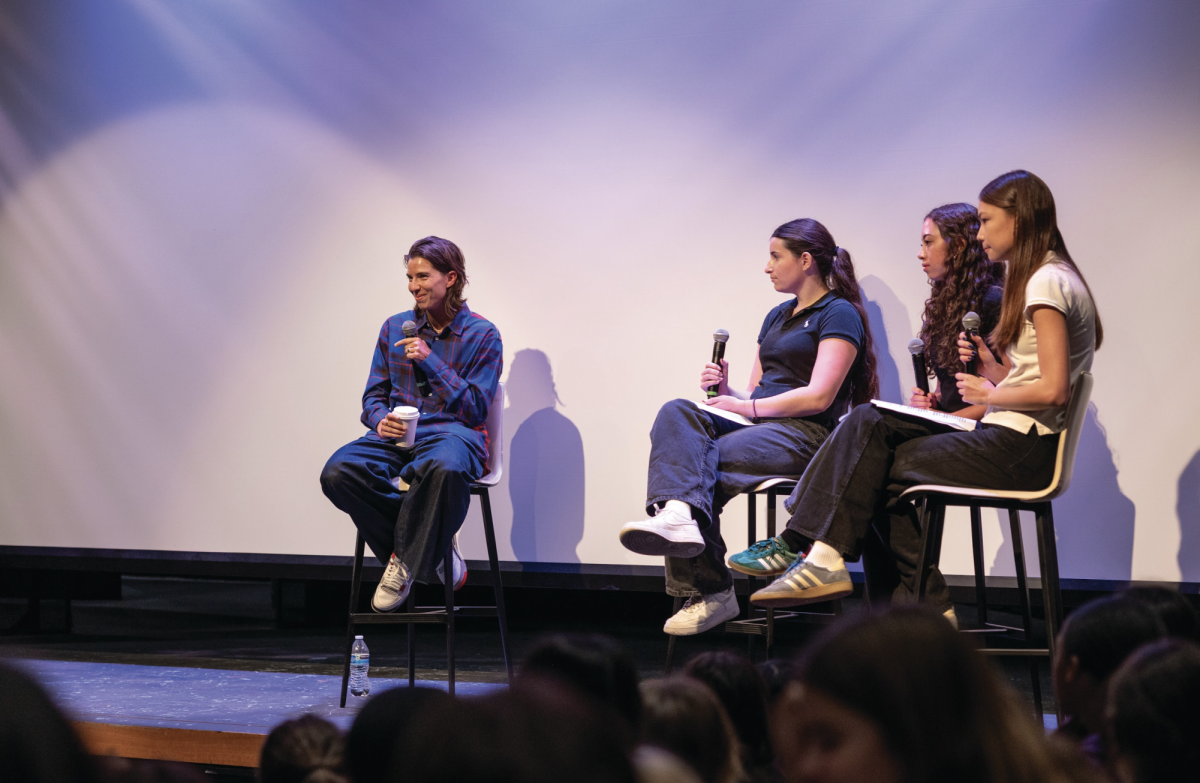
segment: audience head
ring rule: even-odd
[[[421,687],[397,687],[382,692],[370,699],[359,712],[346,739],[346,755],[352,780],[356,783],[382,783],[390,777],[393,765],[404,763],[393,755],[402,738],[415,722],[421,719],[426,710],[435,704],[453,699],[446,692],[438,689]]]
[[[769,736],[765,687],[760,671],[746,658],[728,651],[711,651],[698,654],[689,660],[683,671],[686,675],[707,685],[718,698],[729,717],[740,740],[743,764],[747,769],[769,765],[773,758]]]
[[[854,305],[862,321],[864,329],[864,345],[849,375],[852,385],[852,405],[861,404],[879,396],[879,386],[873,342],[869,321],[862,299],[851,257],[847,250],[837,245],[828,229],[816,220],[804,218],[791,221],[776,229],[771,238],[781,240],[787,250],[797,257],[809,252],[826,286],[831,290]]]
[[[636,663],[630,654],[613,638],[597,634],[560,634],[544,638],[526,655],[517,676],[522,679],[532,677],[554,679],[585,696],[611,708],[628,722],[630,728],[635,731],[640,718],[641,698],[638,689],[639,678]]]
[[[0,666],[0,746],[0,770],[4,779],[29,783],[87,782],[96,780],[96,773],[91,760],[67,719],[40,687],[25,675],[7,667]]]
[[[347,779],[344,774],[344,740],[338,729],[329,721],[314,715],[305,715],[300,718],[283,722],[272,730],[262,748],[259,774],[263,783],[344,783]]]
[[[1078,274],[1091,296],[1090,287],[1070,255],[1057,225],[1055,200],[1046,183],[1028,171],[1014,170],[994,179],[981,190],[979,212],[987,244],[992,248],[988,257],[998,261],[1007,260],[1008,266],[1001,316],[990,341],[995,349],[1004,350],[1017,341],[1024,324],[1026,286],[1031,276],[1044,263],[1047,252],[1053,252]],[[1100,347],[1104,335],[1098,312],[1095,319],[1096,335],[1096,349]]]
[[[1105,692],[1109,678],[1138,646],[1163,636],[1163,628],[1156,616],[1139,602],[1119,596],[1111,596],[1091,601],[1076,609],[1065,621],[1059,636],[1052,672],[1056,696],[1063,714],[1072,720],[1078,720],[1087,733],[1096,733],[1101,727]]]
[[[1186,597],[1178,591],[1161,587],[1132,587],[1124,590],[1118,595],[1140,603],[1156,615],[1168,636],[1200,642],[1200,616]]]
[[[957,342],[963,316],[969,311],[980,311],[988,290],[1004,285],[1004,265],[988,259],[978,238],[979,220],[977,210],[969,204],[956,203],[940,206],[927,214],[923,228],[923,237],[931,231],[944,245],[929,247],[927,258],[933,266],[941,266],[940,274],[930,279],[931,293],[925,305],[919,337],[925,344],[925,355],[930,368],[956,369],[960,367]]]
[[[940,615],[923,606],[909,606],[859,618],[826,631],[798,661],[795,681],[787,687],[776,708],[772,725],[779,768],[788,780],[830,783],[859,780],[887,783],[903,781],[967,780],[1003,782],[1055,777],[1041,730],[1023,714],[1013,695],[1002,685],[986,660]]]
[[[757,668],[764,683],[766,701],[769,715],[784,689],[793,678],[793,662],[785,659],[769,659],[758,664]]]
[[[394,783],[551,783],[634,783],[634,773],[630,759],[631,745],[626,728],[611,718],[612,713],[552,679],[525,678],[510,688],[483,697],[451,699],[431,704],[399,741],[398,754],[405,762],[393,765],[388,779]]]
[[[1127,660],[1112,678],[1106,708],[1107,735],[1111,769],[1119,783],[1184,783],[1200,781],[1200,647],[1190,641],[1165,638],[1142,647]]]
[[[643,709],[641,732],[641,743],[667,750],[689,764],[703,783],[735,783],[742,775],[738,738],[729,717],[718,698],[707,685],[688,677],[673,677],[665,679],[644,681],[641,686]]]

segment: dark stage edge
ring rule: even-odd
[[[50,547],[0,546],[0,568],[24,572],[61,571],[131,575],[242,579],[321,580],[347,580],[352,564],[352,556],[327,556]],[[505,587],[520,587],[663,592],[664,568],[660,566],[502,561],[500,567]],[[1153,585],[1173,588],[1185,594],[1200,595],[1200,582],[1159,582],[1062,578],[1061,583],[1068,605],[1076,605],[1094,596],[1113,592],[1131,586]],[[975,591],[972,575],[946,575],[956,600],[967,600],[962,591]],[[468,560],[469,584],[486,585],[491,583],[486,561]],[[1016,578],[988,576],[985,580],[990,592],[1015,593]],[[383,569],[370,558],[363,563],[366,579],[377,579]],[[1040,579],[1032,576],[1029,581],[1035,603],[1040,601]]]

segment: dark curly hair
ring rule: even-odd
[[[924,341],[926,362],[931,378],[936,367],[955,372],[962,371],[957,344],[962,318],[968,311],[980,311],[985,296],[991,288],[1003,285],[1005,272],[1003,264],[988,259],[977,236],[980,228],[977,210],[967,203],[953,203],[933,209],[925,216],[934,222],[947,245],[945,272],[940,279],[930,281],[931,293],[925,304],[919,338]]]
[[[864,330],[864,344],[850,372],[852,406],[866,403],[879,396],[879,384],[873,338],[850,254],[837,245],[827,228],[817,221],[805,218],[791,221],[777,228],[771,237],[781,239],[791,253],[798,257],[807,251],[811,254],[828,288],[852,304],[861,318]]]

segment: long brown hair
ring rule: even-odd
[[[937,367],[953,372],[962,370],[957,345],[961,319],[968,311],[979,311],[989,289],[1003,285],[1005,272],[1003,264],[988,259],[978,238],[979,220],[976,208],[964,202],[939,206],[925,216],[934,222],[947,245],[945,271],[940,279],[931,281],[931,294],[925,304],[919,337],[925,344],[925,354],[930,374]]]
[[[434,236],[429,236],[415,242],[405,256],[405,265],[415,258],[424,258],[438,271],[444,274],[454,271],[457,275],[455,283],[448,288],[445,301],[446,314],[452,319],[466,301],[463,292],[468,281],[463,254],[456,244],[449,240]]]
[[[1026,288],[1029,280],[1045,261],[1048,252],[1053,252],[1077,274],[1092,300],[1095,314],[1096,349],[1100,347],[1103,337],[1101,320],[1089,287],[1083,275],[1071,257],[1056,223],[1056,207],[1051,191],[1041,179],[1028,171],[1015,170],[997,177],[980,191],[979,201],[1002,209],[1015,219],[1014,245],[1009,255],[1007,279],[999,321],[991,336],[992,347],[1002,352],[1017,342],[1024,324]]]
[[[876,367],[877,363],[869,321],[862,300],[850,254],[843,248],[838,247],[829,231],[820,222],[810,219],[799,219],[788,222],[776,229],[771,238],[781,239],[788,250],[798,257],[807,251],[812,256],[828,288],[852,304],[861,318],[864,331],[864,340],[860,354],[850,371],[852,405],[863,404],[879,396],[879,385]]]

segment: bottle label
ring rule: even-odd
[[[365,665],[369,663],[369,654],[357,653],[353,653],[351,657],[351,665]]]

